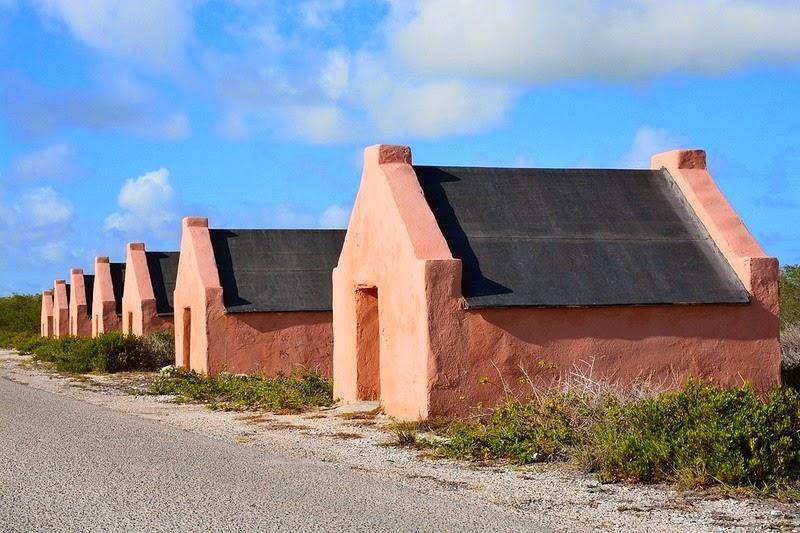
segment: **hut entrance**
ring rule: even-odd
[[[375,401],[380,399],[380,337],[378,288],[366,288],[356,290],[356,324],[357,331],[356,335],[357,369],[357,400],[371,400]]]
[[[188,307],[183,309],[183,331],[182,354],[182,367],[188,371],[190,368],[191,340],[191,308]]]

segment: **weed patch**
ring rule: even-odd
[[[149,393],[155,395],[175,395],[178,402],[193,402],[206,404],[213,409],[236,411],[253,410],[294,413],[305,411],[313,407],[331,406],[333,402],[332,383],[314,371],[269,377],[254,375],[242,375],[222,374],[215,376],[207,376],[179,369],[171,369],[164,372],[150,387]]]
[[[174,361],[174,344],[170,342],[171,334],[164,333],[143,337],[124,335],[115,332],[101,335],[95,338],[64,337],[58,338],[31,338],[26,342],[17,344],[16,349],[23,353],[32,353],[36,360],[52,363],[59,372],[74,373],[86,373],[90,372],[109,373],[137,370],[158,370]]]
[[[676,483],[689,489],[713,486],[736,487],[794,498],[800,486],[800,394],[791,388],[777,388],[763,399],[749,386],[724,389],[710,384],[690,380],[682,389],[648,397],[623,399],[612,394],[597,396],[588,393],[551,391],[522,401],[510,399],[499,405],[489,416],[472,421],[439,421],[428,427],[419,422],[394,424],[395,445],[425,449],[439,456],[480,461],[495,460],[517,464],[551,461],[569,461],[595,473],[604,482]]]

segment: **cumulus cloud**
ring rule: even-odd
[[[392,136],[431,138],[481,131],[500,122],[512,102],[514,92],[510,88],[497,84],[471,82],[455,79],[427,80],[394,71],[378,58],[362,55],[357,63],[357,73],[352,88],[352,95],[349,103],[368,116],[372,125],[371,133]]]
[[[19,76],[0,76],[0,110],[9,120],[16,130],[27,135],[46,136],[70,128],[78,128],[90,130],[121,130],[141,137],[165,140],[181,139],[189,135],[189,119],[183,112],[163,112],[158,98],[145,86],[127,77],[122,76],[100,82],[93,89],[71,90],[59,90],[47,88]]]
[[[11,173],[12,177],[21,180],[29,180],[61,178],[71,175],[73,171],[73,165],[71,159],[72,151],[66,143],[57,143],[19,156],[12,162]]]
[[[41,273],[42,262],[51,263],[59,263],[67,256],[66,236],[71,232],[74,213],[73,205],[52,187],[42,187],[13,191],[5,190],[0,186],[0,279],[5,277],[8,279],[28,276],[35,271]],[[5,286],[2,290],[27,290],[38,285],[42,281],[40,277],[24,287],[15,287]]]
[[[122,187],[118,197],[118,203],[121,210],[113,213],[106,218],[103,229],[108,232],[139,238],[144,238],[141,233],[152,233],[159,237],[174,233],[172,226],[176,224],[177,216],[175,206],[175,193],[169,179],[169,170],[162,168],[157,170],[143,174],[137,178],[128,179]]]
[[[427,0],[418,2],[413,10],[401,5],[392,18],[406,18],[392,25],[391,43],[394,53],[414,69],[437,75],[449,75],[535,83],[589,78],[609,80],[644,80],[675,71],[699,74],[718,74],[736,70],[761,61],[800,63],[800,11],[795,0],[645,0],[638,2],[595,0],[496,0],[488,13],[486,3],[475,0]]]
[[[342,109],[334,105],[311,105],[305,106],[300,105],[289,107],[279,112],[285,117],[285,130],[290,137],[297,137],[317,143],[326,143],[351,139],[354,137],[357,127],[349,121]]]
[[[326,63],[320,74],[319,82],[328,97],[335,100],[339,98],[347,87],[349,75],[349,58],[345,52],[337,50],[328,53]]]
[[[66,242],[62,241],[56,241],[54,242],[47,242],[38,248],[39,255],[47,262],[52,263],[61,263],[67,256],[68,250]]]
[[[683,138],[672,134],[666,130],[653,128],[649,126],[642,126],[636,132],[631,146],[627,153],[623,155],[620,161],[621,166],[628,168],[649,168],[651,157],[655,154],[664,151],[687,147],[687,141]]]
[[[342,229],[347,227],[350,216],[350,209],[337,205],[332,205],[324,210],[319,219],[319,227],[326,229]]]
[[[164,70],[178,66],[182,62],[185,43],[191,32],[190,2],[182,0],[95,0],[90,2],[83,0],[37,0],[38,7],[45,16],[63,23],[76,39],[105,54],[135,61],[144,65]]]
[[[245,201],[233,216],[220,213],[220,224],[236,227],[287,228],[313,228],[332,229],[345,228],[349,220],[350,208],[336,204],[328,206],[321,212],[310,208],[288,203],[281,203],[269,205],[259,205]]]
[[[300,4],[299,9],[302,21],[307,27],[315,29],[321,29],[328,25],[331,16],[342,9],[346,6],[346,0],[308,0]]]
[[[73,214],[73,208],[70,202],[51,187],[41,187],[22,194],[15,205],[15,210],[18,215],[20,222],[38,229],[57,224],[64,224],[72,220]]]

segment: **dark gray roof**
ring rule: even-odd
[[[110,271],[114,296],[116,305],[116,311],[117,315],[122,315],[122,301],[126,266],[125,263],[112,263],[110,265]]]
[[[529,169],[414,166],[419,182],[453,255],[463,261],[462,291],[469,307],[641,305],[654,304],[747,303],[748,294],[666,170]]]
[[[160,315],[168,315],[174,313],[173,302],[174,293],[176,282],[178,266],[179,252],[175,251],[168,252],[150,251],[145,251],[150,278],[156,301],[157,313]]]
[[[236,230],[211,229],[210,235],[223,292],[224,304],[228,312],[279,312],[302,311],[330,311],[332,307],[332,270],[337,263],[345,234],[344,230]]]
[[[86,312],[89,317],[92,313],[93,297],[93,293],[94,275],[83,274],[84,280],[85,296],[87,304]]]

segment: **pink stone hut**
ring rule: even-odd
[[[592,377],[626,384],[645,378],[675,385],[691,374],[729,385],[748,380],[761,390],[779,384],[778,263],[761,249],[708,174],[704,151],[682,150],[654,155],[650,169],[628,170],[481,168],[413,165],[409,147],[380,145],[366,148],[361,183],[338,265],[334,271],[334,395],[345,402],[378,399],[388,414],[403,419],[462,414],[475,405],[493,405],[509,389],[523,394],[532,384],[546,386],[575,369],[592,367]]]
[[[53,290],[44,290],[42,293],[42,298],[40,320],[40,337],[53,337]]]
[[[69,335],[69,309],[70,287],[64,279],[59,279],[54,281],[53,298],[53,336],[57,338],[64,337]]]
[[[82,268],[72,268],[70,274],[70,291],[71,295],[69,303],[69,331],[70,335],[82,337],[92,337],[92,326],[91,321],[93,297],[94,275],[84,275]]]
[[[124,289],[122,300],[122,330],[129,334],[146,335],[160,331],[169,331],[174,328],[173,307],[173,295],[176,282],[179,252],[146,251],[144,243],[129,243],[127,247]]]
[[[207,218],[187,217],[183,221],[180,255],[174,300],[176,343],[176,365],[199,372],[213,374],[223,371],[235,373],[255,372],[267,375],[304,369],[315,369],[325,376],[331,376],[332,347],[331,274],[340,252],[344,231],[312,230],[209,229]]]
[[[125,263],[112,263],[107,256],[97,256],[95,260],[95,268],[92,310],[92,336],[97,336],[106,332],[121,331],[122,296],[124,288],[125,272]]]

